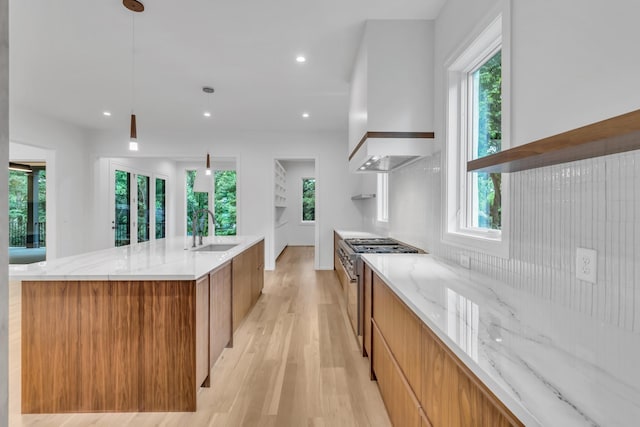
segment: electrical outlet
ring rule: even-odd
[[[597,253],[595,250],[583,248],[577,248],[576,257],[576,278],[592,283],[596,284],[597,262]]]
[[[462,255],[461,253],[460,258],[460,265],[465,268],[470,269],[470,257],[466,255]]]

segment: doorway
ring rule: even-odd
[[[46,260],[46,162],[16,161],[9,164],[8,196],[9,200],[9,264],[27,264]]]
[[[309,246],[315,248],[315,267],[318,268],[319,261],[318,240],[318,208],[316,165],[316,159],[291,159],[282,158],[274,160],[274,219],[273,223],[274,247],[274,263],[287,246]]]
[[[114,216],[112,220],[113,242],[115,247],[144,242],[151,240],[164,238],[166,234],[166,178],[157,176],[118,165],[112,165],[111,172],[113,187],[113,210]]]

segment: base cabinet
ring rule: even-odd
[[[232,287],[231,276],[231,263],[230,262],[220,267],[209,274],[210,292],[210,297],[209,350],[209,370],[211,369],[221,354],[224,348],[230,346],[232,342],[232,321],[231,298]]]
[[[365,263],[364,298],[364,351],[369,356],[372,372],[378,383],[381,394],[393,425],[398,426],[428,426],[439,427],[462,426],[502,427],[523,425],[511,412],[443,342],[397,296]]]
[[[372,339],[373,355],[373,368],[383,400],[393,426],[421,427],[420,406],[417,399],[394,358],[379,330],[374,323]]]
[[[232,259],[232,267],[233,282],[232,289],[232,306],[233,328],[234,332],[257,301],[262,291],[264,280],[264,241],[262,240]]]

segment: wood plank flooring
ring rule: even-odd
[[[208,426],[261,426],[269,427],[292,426],[325,427],[352,426],[390,426],[376,383],[369,380],[367,359],[362,358],[346,316],[339,283],[334,271],[313,271],[314,247],[288,247],[278,260],[276,270],[265,274],[265,288],[257,304],[234,335],[234,348],[225,349],[211,372],[211,389],[201,389],[198,395],[198,411],[194,413],[141,413],[20,415],[20,284],[10,283],[10,375],[9,426],[47,426],[64,427],[87,426]]]

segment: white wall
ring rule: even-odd
[[[440,152],[391,174],[390,178],[391,216],[390,234],[457,263],[461,252],[471,256],[471,268],[506,282],[513,286],[629,330],[640,331],[640,195],[640,176],[637,166],[640,162],[639,151],[511,174],[511,258],[507,260],[445,245],[441,241],[441,203],[444,156]],[[517,145],[640,108],[640,99],[629,94],[640,93],[640,56],[635,55],[640,29],[634,18],[640,15],[640,2],[618,0],[606,3],[574,0],[560,2],[548,1],[512,2],[512,145]],[[444,63],[499,2],[486,0],[449,0],[436,23],[435,119],[437,144],[441,149],[444,142],[444,112],[445,100]],[[577,247],[595,248],[598,252],[598,284],[592,285],[575,279],[575,251]]]
[[[8,259],[8,217],[3,214],[0,218],[0,267],[3,272],[0,276],[0,427],[8,427],[8,392],[9,374],[8,361],[9,349],[8,342],[8,316],[9,310],[8,277],[7,273]],[[0,140],[0,162],[6,165],[9,159],[9,131],[10,127],[9,118],[9,49],[8,26],[8,0],[0,0]],[[8,212],[8,176],[5,172],[0,178],[0,212]]]
[[[280,162],[287,172],[286,179],[287,204],[286,213],[288,220],[286,233],[288,245],[293,246],[313,246],[315,243],[315,224],[303,224],[301,219],[302,217],[302,178],[315,178],[315,165],[314,161],[305,160],[295,161],[289,160]]]
[[[320,269],[333,269],[333,228],[356,229],[361,227],[361,217],[349,197],[356,192],[357,182],[348,172],[345,148],[347,144],[346,132],[319,132],[297,133],[260,132],[210,133],[193,131],[189,133],[182,132],[178,133],[148,130],[141,139],[141,150],[138,156],[145,156],[145,145],[150,146],[154,157],[180,159],[185,157],[204,156],[207,151],[214,157],[237,158],[238,188],[238,234],[266,235],[265,253],[266,269],[274,269],[273,244],[273,179],[273,160],[279,158],[316,159],[317,223],[320,247],[317,253],[317,264]],[[128,155],[125,141],[120,134],[97,132],[92,135],[92,149],[97,157],[124,157]]]
[[[92,172],[86,148],[87,133],[81,128],[12,105],[10,123],[11,158],[18,158],[22,156],[45,155],[47,164],[47,242],[55,242],[54,246],[47,244],[47,258],[51,259],[85,252],[89,247],[89,240],[84,232],[89,230],[89,218],[91,211]]]

